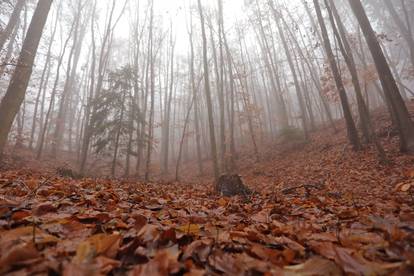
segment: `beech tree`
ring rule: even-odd
[[[2,50],[6,42],[10,37],[16,29],[20,20],[20,15],[23,9],[26,2],[26,0],[18,0],[11,15],[7,25],[6,25],[5,29],[1,32],[0,33],[0,50]]]
[[[352,10],[359,23],[368,45],[378,73],[385,95],[390,103],[393,115],[396,121],[398,130],[400,135],[400,147],[401,151],[414,152],[414,125],[411,119],[394,77],[384,55],[375,33],[367,16],[364,8],[359,0],[348,0]]]
[[[342,106],[347,126],[348,136],[350,142],[355,149],[360,149],[360,143],[358,133],[353,119],[345,89],[333,52],[330,42],[326,26],[323,19],[320,7],[318,0],[313,0],[314,5],[319,23],[321,30],[324,46],[330,67],[334,76],[335,83],[337,87],[341,101]]]
[[[2,118],[0,125],[0,154],[3,154],[4,148],[13,122],[18,111],[24,100],[25,94],[32,72],[33,63],[35,58],[44,27],[53,1],[51,0],[39,0],[24,41],[17,65],[5,95],[0,104],[0,118]]]
[[[410,1],[402,0],[390,3],[382,1],[364,0],[367,20],[376,30],[377,51],[381,49],[384,60],[378,62],[378,54],[370,55],[371,48],[358,19],[348,14],[353,10],[348,6],[339,6],[334,0],[289,2],[277,0],[252,0],[234,4],[242,9],[236,12],[229,1],[186,0],[179,5],[150,0],[101,1],[71,0],[57,0],[50,13],[55,16],[44,26],[45,36],[40,40],[32,75],[27,82],[25,98],[18,107],[7,131],[8,151],[16,155],[21,148],[41,161],[59,164],[63,161],[82,175],[104,175],[148,180],[181,178],[190,169],[205,177],[212,176],[218,180],[222,174],[239,173],[246,163],[245,156],[257,162],[267,158],[271,149],[284,144],[311,143],[319,129],[328,127],[339,135],[343,126],[337,122],[344,120],[350,144],[364,150],[376,146],[380,160],[385,160],[385,153],[381,146],[384,142],[376,127],[378,123],[371,115],[384,106],[390,111],[394,128],[399,132],[403,150],[409,150],[412,124],[404,107],[414,94],[410,42],[413,22],[408,13],[413,7]],[[1,35],[8,34],[0,54],[0,97],[5,96],[5,91],[18,67],[16,63],[34,9],[30,1],[8,0],[4,11],[0,10]],[[390,82],[388,73],[392,74],[400,94]],[[163,13],[168,5],[174,6],[176,10]],[[1,125],[10,122],[2,118]],[[9,101],[10,94],[1,101]],[[383,69],[386,62],[390,70]]]
[[[216,183],[219,178],[219,167],[217,155],[217,151],[215,129],[213,115],[213,109],[211,97],[210,85],[209,72],[209,68],[207,52],[207,39],[205,27],[205,20],[203,10],[203,8],[201,4],[201,0],[198,0],[198,7],[200,18],[201,28],[202,32],[203,50],[203,57],[204,79],[204,87],[205,91],[206,101],[208,116],[208,121],[210,137],[210,141],[211,153],[213,164],[213,170]]]

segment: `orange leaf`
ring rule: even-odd
[[[97,234],[80,243],[76,251],[76,255],[73,261],[78,264],[83,263],[87,263],[91,261],[95,257],[99,255],[103,255],[110,258],[114,257],[117,253],[119,247],[120,235],[116,234],[111,235],[103,234]]]
[[[200,226],[197,224],[185,224],[187,225],[183,225],[177,228],[178,231],[188,234],[195,235],[199,235],[200,231]]]
[[[29,242],[30,243],[19,244],[13,247],[4,253],[0,260],[0,274],[2,274],[6,272],[10,269],[10,267],[14,265],[22,262],[40,257],[39,253],[34,246],[33,243]]]

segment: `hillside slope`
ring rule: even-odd
[[[378,132],[390,160],[390,164],[380,164],[372,147],[355,153],[347,147],[344,126],[338,122],[338,134],[326,129],[312,134],[311,143],[289,147],[285,144],[269,147],[263,161],[257,164],[245,155],[239,162],[244,182],[258,193],[250,197],[225,198],[212,193],[211,182],[205,179],[189,183],[164,182],[146,183],[125,180],[79,179],[66,178],[32,169],[10,169],[0,173],[0,274],[13,272],[27,274],[48,272],[69,275],[103,274],[122,275],[222,275],[340,275],[344,273],[358,275],[382,275],[386,274],[407,275],[414,272],[414,157],[398,153],[398,140],[389,133],[389,120],[379,111],[375,116]]]

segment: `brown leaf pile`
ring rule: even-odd
[[[40,175],[21,171],[15,172],[11,171],[0,174],[2,189],[0,200],[0,273],[18,272],[28,274],[52,272],[67,275],[100,275],[104,274],[153,275],[220,275],[340,275],[344,273],[358,275],[385,275],[397,271],[401,273],[412,271],[414,260],[414,211],[404,203],[393,205],[378,198],[378,202],[384,205],[381,211],[370,199],[365,202],[356,204],[353,198],[327,193],[325,189],[314,190],[310,187],[296,187],[275,192],[269,189],[249,198],[221,198],[209,193],[207,187],[197,186],[193,187],[182,184],[142,184],[89,179],[75,180],[54,177],[46,179]],[[402,188],[394,193],[405,193]]]
[[[257,192],[253,196],[228,198],[216,196],[208,184],[162,183],[148,184],[124,181],[84,179],[76,180],[21,170],[0,172],[0,274],[29,275],[37,274],[90,275],[342,275],[409,275],[414,273],[414,158],[398,154],[395,138],[383,143],[392,162],[388,165],[378,165],[373,148],[355,154],[343,147],[346,137],[341,133],[328,138],[315,133],[312,143],[299,150],[289,152],[278,158],[263,162],[243,171],[244,181]]]

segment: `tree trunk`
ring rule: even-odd
[[[151,101],[150,112],[148,132],[148,137],[146,157],[145,177],[145,181],[149,181],[150,175],[151,156],[154,142],[153,140],[154,138],[153,131],[154,133],[154,118],[155,96],[155,66],[154,64],[155,60],[153,51],[154,49],[153,27],[154,19],[154,4],[153,0],[152,0],[151,4],[151,8],[149,36],[149,54],[150,60],[149,58],[150,68],[150,91]]]
[[[170,150],[169,146],[170,140],[170,128],[171,122],[170,124],[171,107],[172,97],[174,86],[174,56],[175,42],[172,37],[172,28],[171,31],[171,35],[170,44],[171,48],[170,67],[170,81],[168,89],[168,93],[166,99],[164,119],[163,126],[163,132],[162,142],[163,140],[162,149],[162,174],[168,174],[169,154]]]
[[[29,148],[31,149],[33,148],[34,138],[35,130],[36,132],[37,121],[38,105],[39,107],[40,98],[44,89],[47,85],[47,83],[48,77],[45,82],[45,78],[48,72],[50,72],[51,62],[52,47],[58,24],[57,23],[58,16],[56,16],[55,26],[54,26],[50,40],[46,57],[44,68],[43,67],[38,93],[36,99],[34,112],[32,124],[30,140],[29,144]]]
[[[333,1],[334,0],[329,0],[330,2],[328,5],[328,0],[325,0],[326,7],[327,7],[331,23],[334,33],[337,38],[338,44],[350,72],[356,95],[359,114],[360,114],[361,126],[364,136],[367,142],[373,141],[376,147],[380,161],[383,162],[387,162],[386,154],[375,133],[375,131],[372,125],[368,107],[363,97],[362,90],[359,80],[358,74],[353,55],[352,51],[351,46],[348,41],[347,32],[344,26],[337,10]],[[335,20],[338,25],[338,29],[335,24]]]
[[[10,37],[15,29],[18,25],[19,24],[21,11],[22,11],[26,2],[26,0],[17,0],[17,2],[12,13],[7,25],[6,26],[4,30],[0,33],[0,51],[2,50],[6,42]]]
[[[384,3],[391,15],[391,16],[395,23],[398,27],[402,36],[408,45],[410,56],[412,66],[414,66],[414,39],[413,34],[410,28],[409,22],[407,19],[407,23],[408,25],[407,27],[401,18],[401,17],[397,12],[394,6],[393,1],[387,0],[383,0]],[[404,8],[404,12],[407,12]],[[405,6],[403,1],[403,6],[404,6]]]
[[[351,46],[348,41],[347,32],[344,26],[337,10],[332,0],[328,4],[327,0],[325,0],[325,4],[327,8],[331,24],[341,52],[344,58],[350,73],[356,96],[358,109],[360,120],[361,129],[366,142],[370,142],[373,134],[369,131],[371,127],[369,111],[363,98],[361,85],[360,84],[356,65],[354,60],[352,51]]]
[[[176,164],[175,179],[177,181],[179,181],[179,169],[181,161],[182,153],[183,146],[186,135],[187,130],[189,122],[191,111],[192,107],[193,107],[195,95],[193,95],[192,98],[191,102],[189,107],[184,121],[184,125],[183,132],[181,138],[180,143],[177,160]]]
[[[211,96],[209,74],[208,62],[207,51],[207,39],[205,27],[205,21],[202,7],[201,0],[198,0],[198,8],[200,16],[200,20],[202,32],[203,48],[203,58],[205,86],[205,90],[207,105],[209,128],[210,138],[211,156],[213,164],[213,168],[215,183],[217,183],[220,174],[217,155],[217,147],[216,143],[214,123],[213,116],[213,109]]]
[[[323,19],[322,14],[319,3],[319,0],[313,0],[314,5],[319,23],[321,29],[324,46],[325,50],[335,81],[336,86],[338,90],[341,101],[342,108],[344,115],[346,123],[348,136],[350,142],[355,150],[360,149],[360,143],[358,133],[353,119],[345,89],[333,52],[330,42],[326,26]]]
[[[293,78],[299,105],[301,112],[301,116],[302,126],[304,133],[306,141],[309,137],[308,133],[309,129],[308,122],[308,118],[302,90],[299,83],[298,77],[296,71],[290,52],[290,50],[281,25],[280,22],[280,15],[278,15],[276,10],[273,4],[272,0],[269,1],[269,2],[278,30],[285,52],[288,62]]]
[[[75,27],[73,43],[71,51],[68,62],[66,79],[60,102],[58,114],[56,121],[54,136],[54,144],[52,150],[52,156],[55,157],[61,148],[62,141],[64,137],[66,121],[68,109],[74,88],[74,85],[81,53],[83,40],[85,35],[86,23],[84,22],[81,23],[82,13],[83,6],[81,1],[79,1],[75,17]]]
[[[118,157],[119,145],[122,128],[124,117],[125,105],[126,93],[125,88],[123,92],[122,90],[122,98],[121,102],[122,106],[121,108],[120,115],[118,123],[116,135],[115,142],[113,157],[111,168],[111,176],[114,177],[115,177],[116,173],[117,155]]]
[[[194,51],[193,32],[193,28],[192,15],[191,14],[190,23],[189,37],[190,45],[190,73],[191,89],[193,94],[194,106],[194,123],[196,139],[196,148],[197,156],[198,172],[200,176],[203,175],[203,168],[201,148],[201,132],[200,128],[199,109],[199,104],[196,86],[195,81],[195,72],[194,65],[195,55]]]
[[[24,100],[26,91],[32,72],[32,68],[42,34],[50,9],[53,0],[39,0],[24,41],[16,69],[13,75],[6,93],[0,104],[0,116],[1,120],[0,125],[0,155],[3,153],[6,142],[15,117],[19,110],[21,105]]]
[[[7,68],[7,64],[10,60],[12,56],[14,50],[14,46],[16,42],[17,41],[15,41],[18,34],[19,28],[15,28],[11,36],[7,47],[7,51],[4,60],[5,64],[0,64],[0,80],[3,76],[3,75]]]
[[[384,92],[390,103],[395,117],[400,136],[400,149],[404,152],[414,152],[414,126],[412,122],[406,106],[400,93],[398,87],[378,41],[375,33],[365,12],[364,8],[359,0],[348,0],[353,12],[356,17],[363,32],[375,63]]]
[[[51,97],[47,113],[41,130],[40,135],[38,142],[37,150],[36,159],[40,159],[43,152],[44,142],[49,126],[49,120],[52,113],[53,108],[55,101],[60,75],[60,71],[63,61],[67,47],[69,41],[72,35],[73,29],[74,26],[72,25],[71,29],[65,42],[63,46],[62,47],[61,53],[59,58],[56,71],[56,75],[54,85],[51,93]]]
[[[289,27],[285,19],[282,16],[282,20],[286,29],[287,29],[290,36],[297,48],[300,55],[308,69],[313,83],[318,92],[319,97],[324,109],[326,115],[332,128],[336,132],[337,130],[333,118],[331,110],[327,99],[325,95],[323,95],[320,81],[320,77],[318,75],[318,71],[314,64],[310,60],[312,57],[309,51],[305,48],[307,57],[300,46],[297,38]],[[302,43],[304,46],[303,36],[299,29],[299,34],[302,39]],[[293,20],[291,14],[289,14],[290,18]]]

